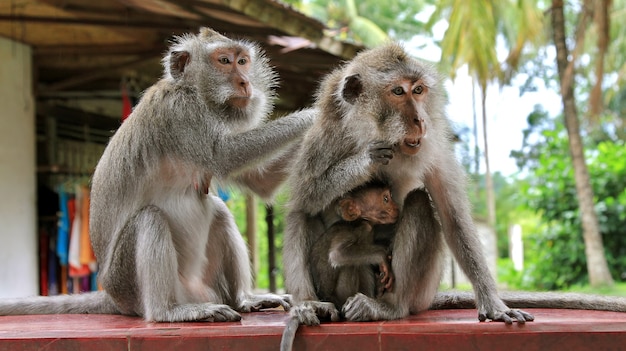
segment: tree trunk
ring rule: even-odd
[[[255,199],[252,194],[246,194],[246,236],[248,244],[249,249],[252,272],[254,279],[254,286],[256,286],[256,276],[259,264],[258,255],[256,235],[257,233],[256,229],[257,219],[257,204]]]
[[[474,149],[474,175],[477,180],[480,173],[480,157],[479,140],[477,126],[476,100],[476,95],[475,91],[476,83],[476,78],[472,75],[472,100],[473,122]],[[477,198],[479,198],[479,189],[477,186]]]
[[[580,211],[590,284],[594,287],[613,284],[604,252],[603,244],[599,229],[598,221],[594,206],[594,197],[587,166],[585,161],[577,111],[573,91],[574,79],[564,79],[568,62],[568,51],[565,41],[563,0],[552,0],[552,13],[553,39],[556,47],[558,72],[561,79],[561,91],[565,124],[568,135],[570,153],[572,158],[575,176],[576,190],[578,198]]]
[[[483,135],[484,151],[486,184],[486,195],[488,218],[488,225],[495,230],[496,220],[496,206],[494,186],[490,170],[488,146],[488,133],[486,113],[486,105],[487,87],[486,83],[483,87],[481,84],[481,90],[482,94],[481,98],[482,108]]]
[[[276,294],[277,288],[277,278],[276,255],[275,233],[274,218],[274,209],[272,205],[266,205],[266,218],[267,226],[268,248],[268,260],[269,282],[269,291]]]
[[[596,81],[592,89],[590,96],[590,101],[589,105],[591,118],[597,121],[603,108],[602,94],[602,90],[604,70],[604,63],[610,38],[609,27],[610,29],[610,19],[609,12],[612,4],[612,0],[596,0],[593,5],[594,17],[594,21],[597,31],[597,51],[595,69]]]

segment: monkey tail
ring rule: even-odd
[[[292,351],[296,333],[298,328],[300,324],[298,317],[292,315],[287,322],[285,328],[283,332],[281,341],[280,346],[280,351]]]
[[[541,308],[564,309],[595,310],[621,312],[626,312],[626,297],[596,295],[577,293],[553,292],[514,292],[512,291],[499,293],[503,301],[509,308]],[[429,309],[456,309],[475,308],[474,294],[469,292],[438,292]]]
[[[41,296],[22,298],[0,299],[0,315],[21,315],[44,314],[121,314],[121,312],[116,306],[109,295],[104,291],[98,291],[85,293],[69,295],[45,296]]]

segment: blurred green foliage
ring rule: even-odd
[[[529,116],[529,129],[525,133],[525,141],[522,150],[512,153],[521,167],[532,175],[516,182],[520,211],[539,215],[534,224],[526,227],[524,239],[526,268],[523,274],[509,283],[521,288],[547,290],[562,289],[587,283],[588,279],[584,244],[576,194],[573,169],[569,153],[568,141],[562,124],[556,123],[539,109]],[[626,281],[626,145],[624,140],[604,138],[600,141],[587,137],[586,158],[595,196],[594,201],[607,259],[613,278],[617,281]]]
[[[256,272],[253,272],[255,281],[255,287],[261,289],[265,290],[269,289],[270,272],[269,267],[269,257],[268,232],[266,204],[256,198],[257,213],[256,230],[256,239],[257,247],[256,252],[258,256],[258,266]],[[287,195],[285,191],[278,193],[273,203],[274,215],[273,221],[275,230],[275,260],[276,270],[274,273],[276,277],[276,286],[279,291],[284,288],[282,269],[282,256],[285,210],[283,205],[287,200]],[[234,215],[237,225],[245,240],[246,226],[246,195],[237,189],[228,189],[230,198],[227,202],[228,207]]]

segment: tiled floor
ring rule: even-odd
[[[530,309],[537,319],[524,325],[509,325],[493,322],[478,323],[475,310],[452,310],[430,311],[401,320],[394,321],[359,323],[344,322],[338,323],[325,323],[318,327],[301,327],[298,332],[293,350],[464,350],[568,350],[626,350],[626,313],[566,310]],[[185,351],[206,350],[278,350],[281,336],[288,315],[283,312],[272,311],[246,314],[240,323],[146,323],[142,319],[120,316],[92,315],[10,316],[0,316],[0,351],[41,350],[86,350],[90,351],[111,350],[181,350]]]

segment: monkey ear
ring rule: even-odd
[[[361,214],[359,208],[356,204],[352,199],[348,198],[349,199],[344,199],[339,202],[340,210],[341,217],[346,221],[353,221],[359,218]]]
[[[182,75],[187,64],[189,60],[189,53],[186,51],[172,51],[170,54],[169,69],[171,74],[173,78],[178,78]]]
[[[345,78],[343,87],[342,96],[348,103],[353,104],[355,100],[359,97],[363,90],[360,74],[355,74]]]
[[[228,39],[216,31],[208,27],[201,27],[199,33],[201,38],[212,40],[212,39],[221,40],[228,40]]]

